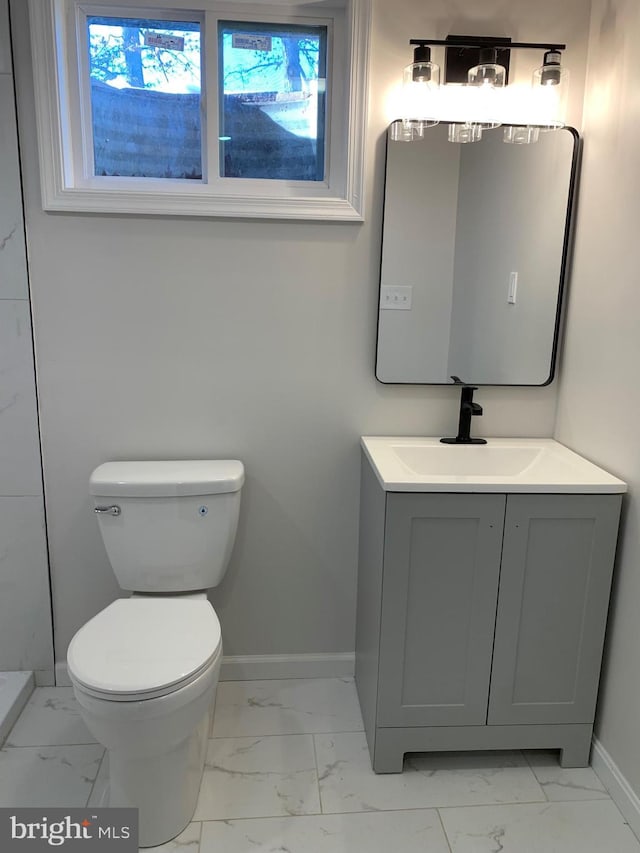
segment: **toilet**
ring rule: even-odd
[[[222,654],[221,627],[205,590],[218,585],[226,572],[237,529],[244,466],[237,460],[107,462],[98,467],[89,478],[95,513],[111,565],[121,588],[132,595],[114,601],[80,628],[70,643],[67,656],[68,671],[85,725],[108,752],[109,784],[106,800],[98,805],[136,807],[139,811],[139,843],[142,848],[162,844],[179,834],[191,820],[195,810],[202,776]]]

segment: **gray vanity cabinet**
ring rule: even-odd
[[[400,772],[405,751],[560,748],[564,767],[588,764],[621,500],[621,494],[522,494],[385,492],[365,455],[362,476],[356,653],[356,679],[374,771]]]

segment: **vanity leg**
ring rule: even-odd
[[[376,757],[373,763],[373,769],[376,774],[402,773],[403,769],[404,757],[403,753],[387,756],[383,759],[381,759],[376,752]]]
[[[591,733],[573,738],[571,743],[566,743],[561,749],[559,762],[561,766],[566,768],[585,767],[589,766],[590,762],[591,744]]]
[[[382,730],[378,729],[376,736],[375,750],[372,756],[372,767],[375,773],[379,774],[396,773],[400,773],[403,771],[404,751],[397,743],[394,743],[393,730]]]

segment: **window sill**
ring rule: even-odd
[[[356,198],[353,204],[346,199],[321,197],[284,198],[280,197],[230,196],[180,193],[175,191],[163,193],[156,190],[152,192],[121,190],[102,190],[75,188],[49,192],[43,199],[43,209],[50,211],[182,216],[288,219],[293,220],[325,220],[363,222],[364,218]]]

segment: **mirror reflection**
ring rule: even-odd
[[[578,143],[578,135],[571,127],[541,134],[535,144],[510,144],[503,142],[503,128],[484,132],[480,142],[458,145],[447,140],[447,124],[430,128],[421,140],[409,143],[394,140],[388,133],[376,375],[384,383],[451,383],[452,374],[472,384],[544,385],[553,378]]]

